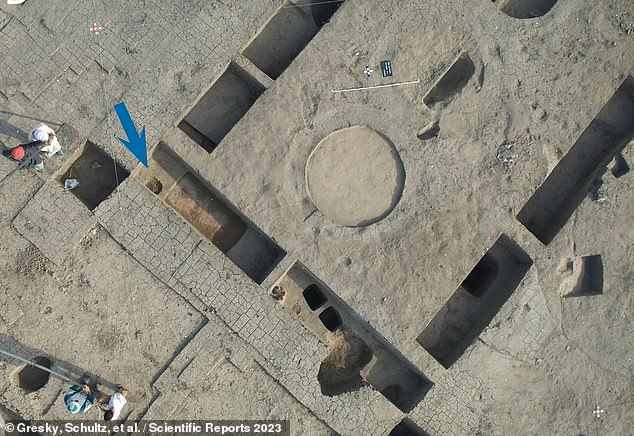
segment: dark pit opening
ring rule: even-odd
[[[244,56],[249,59],[252,63],[271,78],[275,80],[280,76],[319,31],[319,27],[315,22],[312,15],[301,6],[296,6],[292,3],[286,3],[269,21],[243,52]]]
[[[493,256],[487,253],[480,260],[461,284],[462,288],[471,294],[476,297],[482,297],[496,277],[499,269],[498,263]]]
[[[606,170],[608,164],[634,136],[634,77],[628,76],[570,149],[526,203],[517,216],[518,220],[545,245],[549,244],[563,227],[585,197],[592,182],[601,178],[599,174]]]
[[[146,186],[153,194],[157,195],[161,193],[163,188],[162,184],[157,178],[153,177],[152,177],[146,182]]]
[[[404,418],[397,426],[393,428],[389,435],[390,436],[429,436],[429,434],[416,425],[412,420],[408,418]]]
[[[211,140],[192,125],[184,119],[178,124],[178,128],[181,130],[198,144],[206,151],[210,153],[219,145]]]
[[[381,393],[387,399],[402,411],[408,413],[417,406],[431,388],[432,384],[424,375],[403,356],[388,343],[376,343],[371,343],[375,360],[362,371],[362,375],[366,381]]]
[[[584,256],[576,260],[574,267],[578,268],[577,275],[577,281],[573,289],[563,297],[577,297],[603,295],[603,265],[601,255],[593,255],[591,256]]]
[[[532,264],[531,258],[512,240],[505,235],[501,236],[484,256],[493,258],[498,266],[499,273],[492,280],[479,298],[474,299],[472,294],[460,286],[438,312],[417,339],[421,346],[446,368],[451,367],[460,357],[491,321],[521,282]]]
[[[381,390],[381,394],[394,404],[399,404],[402,400],[402,391],[401,387],[397,384],[393,384],[386,387]]]
[[[340,328],[342,324],[342,321],[340,316],[335,309],[331,305],[319,314],[319,318],[324,326],[330,331],[333,332]]]
[[[623,157],[622,153],[618,153],[614,158],[610,167],[610,170],[614,177],[619,178],[630,172],[630,168],[627,162]]]
[[[328,301],[324,295],[317,285],[311,284],[303,290],[303,295],[306,302],[310,308],[313,311],[324,305]]]
[[[214,83],[206,93],[178,125],[181,130],[207,151],[211,152],[243,117],[248,111],[266,88],[241,67],[232,62]]]
[[[435,84],[425,96],[422,101],[429,107],[439,102],[449,99],[460,92],[466,85],[475,72],[475,66],[470,56],[466,53],[462,53],[453,63],[447,71]]]
[[[11,377],[14,384],[28,393],[36,392],[45,386],[48,382],[51,373],[30,364],[25,364],[15,370]],[[51,360],[42,356],[38,356],[31,360],[38,365],[48,368],[51,368],[52,364]]]
[[[277,285],[272,288],[269,293],[274,300],[282,302],[283,301],[286,294],[286,292],[282,286]]]
[[[533,18],[542,16],[549,12],[557,2],[557,0],[502,0],[498,2],[498,7],[502,12],[511,17],[521,19]]]
[[[79,185],[69,191],[73,194],[85,205],[92,211],[102,202],[129,176],[129,172],[122,166],[97,146],[88,140],[81,150],[81,154],[76,158],[57,180],[63,185],[67,179],[78,179]]]
[[[320,28],[327,24],[340,7],[343,4],[344,0],[328,2],[324,2],[323,0],[313,0],[310,6],[311,14],[313,18],[316,25]]]

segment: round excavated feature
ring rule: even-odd
[[[365,226],[376,222],[386,217],[394,208],[400,199],[404,186],[405,174],[402,162],[395,147],[386,137],[366,126],[354,126],[335,131],[322,140],[311,153],[306,164],[306,183],[309,194],[316,207],[326,216],[338,224],[351,227]]]
[[[24,364],[13,371],[10,377],[13,383],[22,389],[29,393],[37,391],[45,386],[48,382],[50,374],[42,369],[29,364]],[[51,360],[42,356],[36,356],[33,360],[33,362],[46,368],[51,368],[52,364]]]
[[[507,15],[514,18],[521,19],[534,18],[543,16],[551,10],[557,2],[559,0],[501,0],[498,4],[498,8]]]

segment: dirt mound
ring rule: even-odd
[[[321,388],[322,394],[329,396],[333,396],[356,390],[363,386],[365,382],[362,378],[359,373],[363,367],[369,363],[372,357],[372,351],[364,341],[358,337],[348,332],[337,331],[332,335],[332,339],[330,343],[331,348],[331,352],[324,360],[320,366],[318,377]]]

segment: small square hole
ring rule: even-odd
[[[111,157],[97,146],[88,140],[83,147],[79,155],[57,179],[63,186],[67,179],[78,179],[79,185],[70,191],[92,211],[112,193],[120,183],[121,183],[129,176],[129,172]]]
[[[322,323],[329,331],[333,332],[340,328],[342,324],[342,321],[340,316],[335,309],[331,305],[318,315]]]
[[[315,310],[324,305],[327,301],[327,299],[317,285],[311,283],[303,292],[304,298],[311,310]]]

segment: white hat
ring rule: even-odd
[[[38,129],[34,130],[33,130],[32,134],[33,138],[37,141],[44,142],[48,141],[49,137],[47,133],[42,130]]]
[[[81,407],[80,402],[76,400],[72,400],[67,404],[67,408],[68,410],[71,414],[75,414],[79,412]]]

